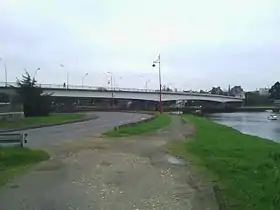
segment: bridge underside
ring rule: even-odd
[[[158,110],[159,103],[158,101],[140,100],[136,99],[132,100],[131,99],[101,98],[91,98],[59,97],[53,97],[53,103],[57,108],[62,109],[60,108],[67,109],[73,109],[78,107],[87,109],[105,110],[109,109],[134,110],[142,109],[149,110],[154,110],[152,111]],[[224,102],[226,103],[201,100],[190,100],[185,102],[184,106],[180,106],[180,108],[187,107],[201,107],[204,109],[224,109],[240,107],[242,104],[242,102]],[[171,101],[163,101],[163,108],[166,110],[171,110],[178,107],[175,99]]]

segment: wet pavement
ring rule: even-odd
[[[51,145],[55,144],[59,144],[65,142],[75,140],[79,141],[79,139],[94,135],[98,135],[108,130],[113,128],[115,126],[120,124],[139,121],[143,118],[148,118],[152,116],[145,114],[133,113],[111,112],[92,112],[88,114],[91,114],[99,118],[88,121],[81,122],[48,127],[34,129],[30,129],[23,131],[28,134],[27,141],[28,139],[26,146],[29,147],[44,148]]]

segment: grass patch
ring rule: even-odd
[[[104,133],[105,136],[114,137],[118,137],[131,135],[135,135],[144,133],[154,131],[163,127],[171,123],[171,117],[167,114],[157,114],[155,118],[150,121],[146,122],[142,122],[125,127],[121,127],[120,129],[114,129]]]
[[[15,174],[24,170],[29,166],[49,158],[49,156],[46,152],[38,150],[34,150],[27,148],[22,148],[18,146],[14,146],[16,147],[0,147],[0,185],[4,184],[11,179],[12,179]]]
[[[77,113],[73,113],[69,114],[51,114],[50,116],[34,117],[27,117],[19,120],[13,121],[0,121],[0,126],[1,128],[10,127],[16,128],[19,127],[23,127],[32,125],[36,125],[53,124],[65,122],[78,119],[82,119],[86,117],[86,115],[85,114]]]
[[[169,146],[169,150],[184,157],[195,157],[195,164],[202,166],[214,176],[218,186],[218,195],[222,209],[235,210],[239,210],[243,209],[250,210],[276,210],[280,209],[280,145],[272,141],[257,137],[243,134],[238,131],[226,126],[218,124],[205,118],[190,116],[185,116],[185,118],[194,124],[196,128],[196,132],[194,136],[183,143],[183,149],[178,145]]]

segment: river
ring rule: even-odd
[[[239,112],[241,113],[218,113],[209,115],[210,118],[216,122],[222,124],[232,127],[244,133],[253,135],[269,139],[280,143],[280,114],[279,116],[278,114],[279,120],[268,120],[266,117],[272,113],[264,112],[248,112],[250,113],[243,112]]]

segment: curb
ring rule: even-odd
[[[24,130],[40,128],[56,126],[61,125],[75,123],[88,121],[100,118],[97,116],[95,116],[93,117],[81,119],[78,119],[74,120],[66,121],[58,123],[49,124],[33,125],[24,127],[14,128],[4,130],[0,130],[0,133],[5,133],[9,132],[20,131]]]
[[[126,127],[133,125],[140,124],[138,123],[148,122],[154,120],[156,117],[157,116],[153,114],[153,116],[151,113],[151,117],[141,120],[134,122],[133,122],[122,124],[119,125],[114,127],[114,130],[117,130],[121,128]]]

